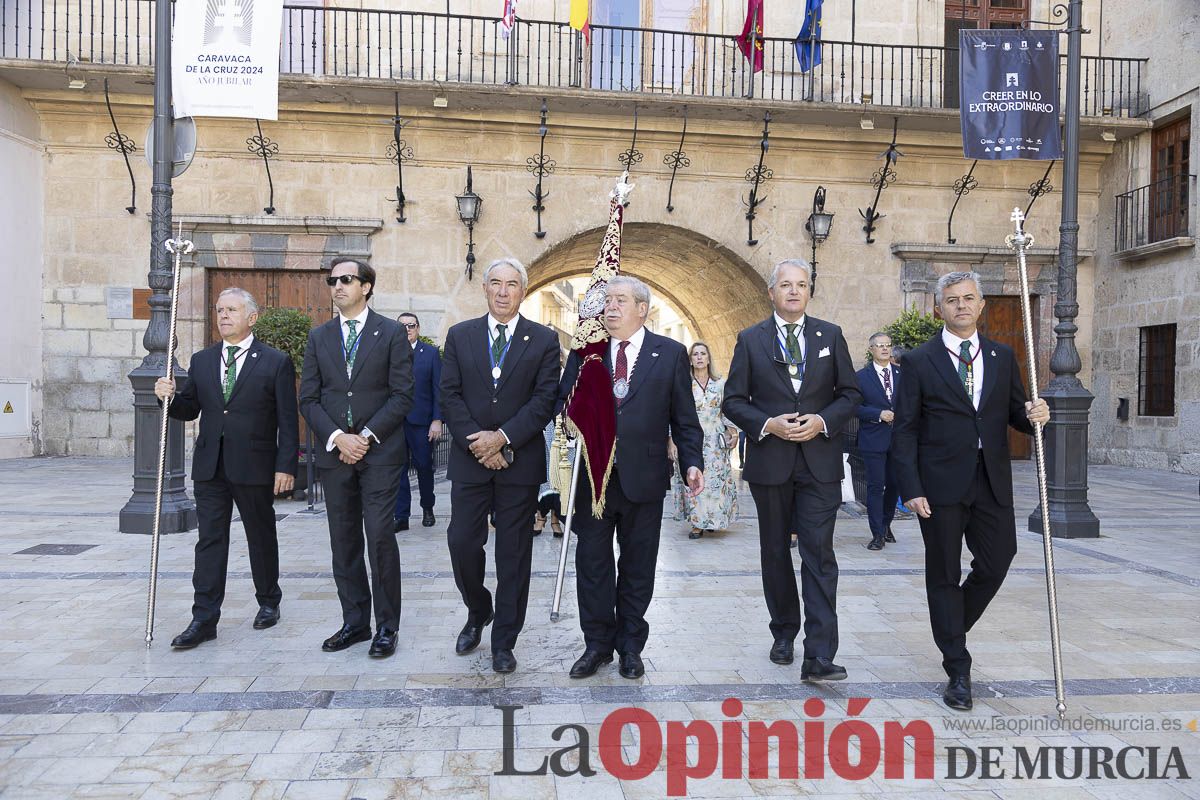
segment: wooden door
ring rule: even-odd
[[[1027,361],[1022,317],[1019,297],[1011,296],[989,296],[978,326],[981,335],[1007,345],[1013,349],[1022,375],[1023,382],[1027,383]],[[1029,460],[1032,452],[1032,442],[1029,436],[1009,428],[1009,446],[1012,460]],[[1037,297],[1032,297],[1031,302],[1031,314],[1033,319],[1037,320]],[[1035,348],[1037,337],[1035,328]],[[993,391],[1000,391],[999,386]]]
[[[336,312],[324,281],[325,272],[320,270],[271,270],[207,269],[206,273],[208,302],[206,308],[207,328],[209,332],[209,344],[220,340],[213,311],[217,297],[225,288],[238,287],[252,293],[261,309],[274,308],[289,308],[301,311],[311,318],[315,327],[329,320]]]
[[[1190,120],[1185,118],[1153,131],[1152,141],[1153,153],[1153,173],[1149,199],[1150,225],[1150,243],[1178,236],[1186,236],[1188,228],[1190,133]]]
[[[943,107],[954,108],[959,107],[959,31],[963,29],[1019,29],[1023,21],[1029,18],[1029,0],[948,0],[945,4],[943,68]]]

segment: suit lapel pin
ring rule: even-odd
[[[526,335],[523,337],[523,341],[528,341],[530,337],[527,335]]]
[[[377,336],[379,335],[379,331],[377,329],[373,334],[373,335]]]
[[[822,332],[818,330],[819,331],[815,331],[815,336],[819,337],[822,336]]]
[[[253,358],[257,358],[258,354],[257,351],[256,353],[252,353],[251,356]]]
[[[996,353],[993,349],[990,354],[992,357],[996,357]]]
[[[656,352],[651,353],[652,357],[658,357],[660,353]]]

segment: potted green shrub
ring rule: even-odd
[[[254,336],[264,343],[285,353],[293,360],[298,384],[308,337],[312,325],[312,319],[307,315],[297,310],[288,308],[269,308],[261,310],[253,329]],[[307,449],[302,439],[295,467],[295,492],[297,497],[307,486]]]

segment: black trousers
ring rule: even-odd
[[[199,530],[195,551],[193,620],[215,627],[219,620],[225,592],[230,538],[230,528],[233,505],[237,506],[246,534],[249,558],[257,603],[276,608],[280,603],[282,595],[278,582],[279,570],[277,531],[273,505],[272,485],[248,485],[229,482],[223,468],[223,454],[219,454],[213,480],[193,482]]]
[[[889,462],[887,452],[861,452],[866,472],[867,488],[867,506],[869,526],[873,538],[882,540],[894,518],[897,503],[898,491],[893,472]]]
[[[1013,507],[1001,505],[993,494],[981,456],[977,462],[975,479],[962,502],[951,505],[931,505],[931,517],[920,521],[926,556],[926,585],[931,625],[935,642],[943,655],[943,666],[950,677],[969,676],[972,661],[966,646],[966,634],[979,619],[1000,588],[1016,552],[1016,535]],[[972,557],[971,572],[961,584],[961,553],[964,536]]]
[[[648,638],[649,626],[645,619],[653,594],[664,499],[639,504],[630,501],[621,489],[615,466],[608,484],[604,515],[599,520],[590,514],[591,496],[586,475],[582,474],[572,527],[577,536],[576,556],[577,594],[581,626],[587,649],[607,653],[611,652],[641,654]],[[616,559],[613,550],[614,531],[620,554]]]
[[[809,470],[803,456],[797,452],[791,480],[779,485],[749,484],[759,518],[761,570],[765,597],[771,620],[772,638],[794,640],[801,629],[801,595],[803,600],[804,658],[835,657],[839,642],[836,609],[838,567],[833,547],[834,524],[841,499],[840,482],[819,482]],[[800,590],[798,594],[790,547],[791,532],[798,533],[798,550],[801,560]]]
[[[411,511],[411,490],[409,474],[410,463],[415,464],[417,474],[421,509],[433,509],[435,501],[434,482],[433,445],[428,438],[429,426],[414,425],[404,422],[404,433],[409,461],[401,465],[400,482],[393,515],[398,519],[408,519]]]
[[[331,544],[333,573],[345,624],[354,627],[370,627],[373,603],[376,627],[398,630],[401,607],[401,566],[392,515],[400,478],[400,464],[368,464],[363,461],[351,465],[339,462],[337,466],[322,471]],[[364,559],[364,535],[366,556],[370,564],[371,579],[369,584]]]
[[[524,624],[528,601],[532,553],[532,527],[537,504],[538,485],[497,485],[494,480],[481,484],[453,482],[451,488],[451,518],[447,533],[454,578],[472,623],[481,624],[494,612],[494,619],[491,630],[492,649],[513,649]],[[488,537],[488,514],[493,511],[495,515],[495,561],[497,578],[495,598],[485,585],[486,557],[485,547]]]

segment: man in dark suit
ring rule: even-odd
[[[548,328],[523,318],[518,312],[529,280],[521,262],[507,258],[494,261],[485,271],[483,281],[489,314],[454,325],[447,334],[441,389],[443,407],[453,438],[448,468],[452,503],[448,542],[455,580],[469,615],[456,643],[455,652],[463,656],[479,646],[483,628],[494,618],[491,635],[492,667],[498,673],[511,673],[517,666],[513,650],[526,616],[532,553],[532,528],[538,489],[547,474],[543,430],[553,414],[559,369],[558,337]],[[495,600],[484,584],[489,510],[495,515],[495,561],[497,577]]]
[[[443,427],[439,399],[442,362],[437,348],[419,340],[420,324],[417,315],[407,311],[399,316],[398,321],[405,329],[413,355],[414,395],[413,406],[404,422],[404,432],[409,460],[416,466],[423,527],[431,527],[437,522],[433,510],[435,500],[434,487],[433,443],[441,437]],[[409,476],[409,462],[401,465],[400,485],[394,512],[394,531],[400,532],[408,529],[411,506],[411,490]]]
[[[321,645],[326,652],[338,651],[371,638],[372,599],[377,630],[368,655],[386,658],[395,651],[401,606],[401,578],[399,552],[393,529],[393,512],[402,465],[407,459],[403,422],[412,405],[413,387],[412,352],[403,329],[394,321],[367,308],[377,278],[374,268],[354,258],[334,258],[327,281],[338,315],[310,332],[302,372],[300,407],[319,444],[316,460],[322,471],[331,544],[333,571],[343,615],[343,627]],[[364,532],[371,571],[370,584],[364,562]]]
[[[792,664],[795,638],[801,629],[801,610],[789,545],[791,531],[796,530],[804,608],[804,658],[800,677],[805,681],[842,680],[847,671],[833,662],[838,646],[836,603],[838,568],[833,546],[834,523],[841,499],[842,451],[839,436],[861,401],[847,345],[839,326],[804,314],[811,294],[811,266],[800,259],[781,261],[773,270],[767,290],[776,312],[765,321],[739,333],[725,389],[723,413],[749,435],[743,478],[749,484],[759,517],[761,569],[773,640],[769,658],[776,664]]]
[[[926,588],[932,629],[949,681],[942,697],[949,708],[967,711],[973,706],[970,679],[971,657],[966,646],[966,635],[998,591],[1017,549],[1007,428],[1033,433],[1032,423],[1049,422],[1049,410],[1044,400],[1029,404],[1015,357],[1009,346],[981,337],[976,326],[985,304],[977,273],[953,272],[939,278],[935,298],[945,326],[942,332],[905,355],[892,450],[897,477],[908,507],[918,515],[925,546]],[[960,584],[963,535],[973,558],[971,574]]]
[[[250,565],[259,609],[252,627],[266,629],[278,623],[280,601],[278,545],[273,497],[293,489],[298,439],[294,364],[287,355],[256,340],[251,331],[259,311],[253,296],[241,288],[227,288],[218,297],[215,309],[221,342],[192,355],[188,380],[176,396],[174,379],[163,377],[156,382],[155,393],[161,401],[174,395],[168,410],[171,417],[187,421],[201,417],[193,457],[193,479],[199,529],[193,577],[194,597],[191,625],[171,642],[174,649],[188,649],[215,638],[225,592],[232,507],[236,504],[246,533]]]
[[[868,519],[872,538],[867,548],[876,551],[883,549],[885,542],[896,542],[890,527],[896,511],[897,491],[894,476],[888,457],[895,414],[895,402],[900,373],[891,363],[891,338],[887,333],[877,332],[869,338],[869,348],[872,362],[857,372],[856,379],[863,399],[856,412],[860,423],[857,444],[866,470]]]
[[[693,497],[703,489],[703,436],[691,391],[691,372],[686,349],[679,343],[644,329],[652,296],[646,284],[631,276],[618,276],[608,281],[603,323],[610,337],[606,363],[612,373],[616,410],[616,448],[601,518],[593,517],[590,484],[581,468],[577,489],[573,527],[578,539],[576,551],[577,593],[585,651],[569,670],[572,679],[593,676],[601,664],[612,662],[614,649],[620,656],[619,675],[632,680],[645,674],[641,657],[650,629],[644,617],[652,599],[664,500],[670,484],[671,465],[667,455],[669,437],[676,443],[680,471]],[[559,407],[566,403],[580,369],[578,354],[571,352],[559,388]],[[620,549],[620,558],[614,563],[613,544],[614,530]]]

